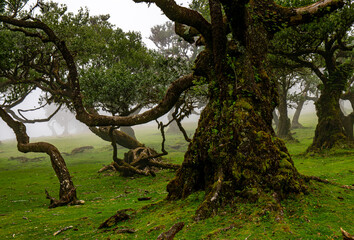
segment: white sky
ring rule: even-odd
[[[136,3],[131,0],[60,0],[56,0],[56,2],[66,4],[68,7],[68,11],[75,13],[81,7],[87,6],[89,10],[91,15],[110,14],[111,17],[109,21],[125,31],[137,31],[141,32],[144,41],[147,45],[150,48],[154,47],[153,43],[147,38],[150,36],[150,29],[154,26],[158,24],[162,24],[168,21],[168,17],[164,16],[161,10],[152,3],[149,8],[146,3]],[[177,0],[176,2],[183,6],[188,6],[188,0]]]

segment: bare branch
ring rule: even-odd
[[[308,23],[314,20],[315,19],[342,7],[344,5],[344,1],[342,0],[321,0],[315,3],[304,7],[296,8],[286,8],[278,6],[278,8],[282,14],[282,17],[289,26],[293,26],[301,24]]]
[[[34,88],[31,88],[31,89],[26,92],[26,93],[14,102],[8,105],[2,106],[6,109],[9,109],[22,103],[30,92],[34,90]]]
[[[49,116],[46,118],[40,119],[36,119],[30,120],[25,117],[21,112],[35,111],[36,110],[43,108],[47,103],[46,104],[34,109],[30,109],[26,110],[18,109],[18,111],[19,115],[24,119],[20,120],[23,123],[30,123],[47,122],[49,121],[58,113],[62,106],[62,104],[60,104],[56,110]]]

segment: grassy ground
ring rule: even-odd
[[[288,147],[293,156],[296,166],[301,173],[316,176],[336,182],[338,186],[320,183],[311,183],[309,194],[291,198],[282,202],[284,213],[279,220],[274,212],[264,211],[266,203],[258,202],[254,204],[240,204],[228,207],[217,216],[200,222],[193,221],[193,216],[197,207],[203,198],[203,192],[195,193],[183,201],[171,202],[164,201],[166,194],[166,184],[175,176],[173,171],[160,171],[155,178],[147,177],[124,178],[115,173],[97,173],[98,169],[111,161],[111,149],[109,144],[91,135],[73,136],[69,138],[53,138],[39,139],[53,143],[63,152],[68,152],[77,147],[91,145],[95,148],[84,153],[65,157],[69,169],[78,192],[78,197],[86,201],[85,205],[48,209],[48,201],[45,197],[44,188],[54,195],[58,194],[58,181],[50,165],[49,157],[32,162],[21,162],[10,157],[24,156],[30,158],[43,157],[43,154],[24,154],[17,152],[15,141],[5,141],[0,146],[0,239],[156,239],[160,233],[168,230],[174,224],[182,221],[186,224],[182,231],[177,234],[175,239],[324,239],[341,239],[340,227],[354,234],[353,219],[354,194],[352,190],[339,187],[343,185],[352,185],[354,181],[353,166],[354,150],[344,150],[326,153],[320,156],[306,156],[301,154],[312,141],[314,121],[309,119],[301,119],[307,128],[296,130],[295,137],[299,139],[300,143],[289,143]],[[135,233],[118,234],[113,231],[97,230],[99,225],[118,210],[132,208],[138,210],[133,218],[117,225],[118,229],[126,228],[135,229]],[[165,160],[181,164],[187,145],[180,135],[168,135],[167,140],[167,149],[170,153]],[[141,129],[137,131],[138,139],[159,150],[161,138],[155,129]],[[53,237],[56,231],[69,226],[74,227]],[[138,197],[151,197],[150,201],[138,201]],[[119,153],[123,155],[124,149],[120,149]]]

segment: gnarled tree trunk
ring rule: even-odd
[[[26,128],[24,124],[20,122],[14,120],[0,107],[0,116],[8,125],[14,132],[16,136],[18,144],[17,146],[19,151],[24,153],[31,152],[40,152],[48,154],[50,157],[52,166],[58,178],[60,185],[59,194],[59,198],[58,200],[52,197],[46,192],[48,197],[51,201],[50,206],[48,207],[52,208],[65,205],[70,205],[83,204],[83,201],[77,199],[76,190],[73,183],[65,162],[63,158],[58,149],[54,146],[50,144],[45,142],[29,143],[29,137],[26,132]]]
[[[196,218],[201,219],[216,213],[218,208],[228,203],[239,200],[254,201],[260,198],[283,198],[292,193],[306,192],[304,181],[296,169],[283,141],[275,136],[272,126],[272,113],[277,103],[277,93],[276,82],[268,77],[265,63],[269,36],[265,26],[254,17],[249,16],[251,10],[254,15],[263,6],[256,1],[251,1],[252,9],[233,4],[239,8],[239,20],[235,15],[229,16],[228,11],[232,11],[231,4],[227,4],[226,13],[233,27],[243,30],[240,36],[244,36],[245,45],[244,52],[233,52],[221,45],[222,44],[221,27],[212,29],[213,38],[219,39],[214,41],[212,49],[206,49],[207,53],[203,55],[203,60],[209,55],[209,60],[214,67],[210,72],[205,69],[205,73],[211,82],[209,86],[209,101],[200,118],[196,132],[186,154],[185,159],[175,178],[167,185],[168,199],[172,200],[184,198],[196,191],[202,190],[206,191],[206,197],[197,210]],[[211,17],[217,21],[221,14],[217,1],[210,1]],[[239,22],[243,17],[248,18],[242,27]]]
[[[167,189],[169,193],[168,199],[172,200],[186,197],[193,192],[200,190],[206,191],[206,196],[204,201],[200,206],[197,212],[197,218],[204,218],[216,213],[218,208],[237,198],[243,198],[254,201],[268,193],[272,193],[284,197],[291,193],[303,192],[305,188],[300,175],[295,168],[290,156],[282,140],[275,137],[271,124],[272,116],[272,101],[274,92],[265,92],[268,98],[263,98],[263,105],[256,96],[248,97],[248,88],[256,86],[247,86],[248,78],[242,85],[243,90],[236,90],[236,85],[231,80],[224,86],[219,81],[221,91],[214,94],[202,114],[195,134],[186,154],[185,159],[175,178],[169,183]],[[255,94],[262,89],[274,89],[271,81],[267,81],[268,86],[261,84],[254,89]],[[240,75],[238,79],[245,79],[248,74],[253,75],[245,69],[245,75]],[[230,85],[234,90],[232,96],[227,96]],[[228,92],[222,98],[218,97],[223,92]],[[267,78],[266,74],[260,70],[265,80]],[[243,65],[247,62],[239,62]]]
[[[348,142],[348,138],[344,130],[344,127],[341,120],[341,111],[339,103],[340,98],[345,86],[340,84],[335,85],[331,85],[324,83],[320,98],[315,104],[318,118],[318,123],[316,127],[315,134],[312,145],[308,149],[307,151],[317,151],[326,149],[330,149],[334,147],[343,147],[347,146]]]

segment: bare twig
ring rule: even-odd
[[[69,227],[65,227],[57,231],[52,235],[55,236],[65,231],[73,228],[73,226],[67,226]]]

